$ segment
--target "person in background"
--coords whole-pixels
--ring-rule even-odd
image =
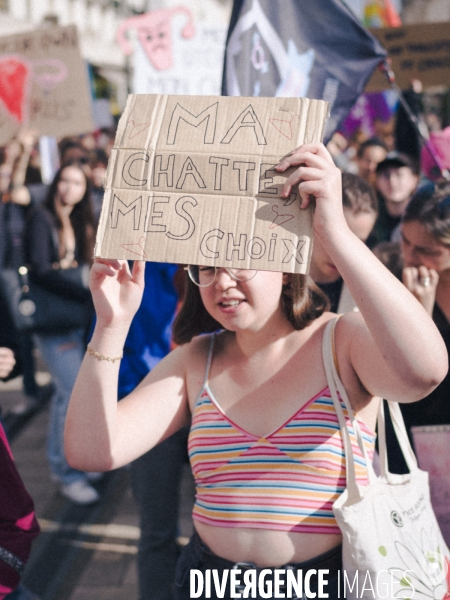
[[[442,179],[442,172],[446,170],[450,174],[450,125],[441,130],[431,131],[429,139],[426,145],[423,145],[421,153],[421,166],[425,176],[431,181],[435,182]]]
[[[184,428],[130,464],[133,495],[138,507],[141,531],[137,559],[140,600],[171,600],[179,551],[176,539],[178,531],[179,493],[183,465],[188,461],[187,452],[188,429]],[[177,265],[147,262],[145,270],[145,288],[141,305],[134,318],[126,339],[119,374],[119,398],[124,397],[133,391],[145,377],[171,349],[172,327],[178,300],[178,295],[174,279],[177,272]]]
[[[16,361],[14,356],[14,352],[8,347],[4,346],[0,346],[0,379],[3,380],[13,371]]]
[[[40,600],[20,582],[21,573],[29,556],[32,542],[39,532],[39,527],[35,514],[33,501],[26,489],[15,465],[12,453],[0,418],[0,600]],[[0,295],[0,381],[6,381],[15,377],[21,372],[20,356],[18,355],[14,329],[2,304]]]
[[[89,154],[89,163],[91,174],[91,193],[94,213],[97,223],[99,219],[101,211],[104,193],[104,183],[106,175],[106,170],[108,163],[108,158],[105,151],[100,148],[92,150]]]
[[[410,201],[402,218],[401,229],[401,247],[404,261],[403,280],[404,284],[419,301],[432,317],[450,353],[450,182],[433,185],[432,184],[417,192]],[[407,426],[450,424],[450,372],[442,383],[424,399],[414,404],[401,407]]]
[[[339,132],[335,132],[327,144],[327,149],[330,153],[336,166],[342,171],[351,172],[355,172],[357,167],[354,161],[355,149],[352,145],[351,147],[344,135]]]
[[[364,180],[371,185],[374,186],[376,181],[376,169],[379,163],[385,159],[388,151],[384,142],[378,138],[371,138],[361,143],[357,152],[357,162],[358,170],[357,174]]]
[[[0,293],[0,380],[5,381],[13,378],[20,374],[21,370],[21,361],[19,356],[15,330],[8,316],[6,306],[4,306],[2,295]]]
[[[382,242],[372,249],[374,254],[391,273],[396,276],[396,278],[402,281],[403,275],[403,260],[401,250],[401,246],[399,242]]]
[[[24,238],[26,221],[32,207],[30,195],[24,184],[30,156],[34,148],[36,136],[32,131],[22,130],[14,142],[12,150],[6,154],[14,156],[9,174],[8,182],[4,181],[5,185],[0,192],[1,199],[0,206],[0,269],[16,270],[25,264]],[[18,351],[23,364],[23,383],[24,399],[10,409],[15,414],[23,414],[36,408],[39,404],[41,397],[41,391],[37,383],[35,373],[34,347],[32,336],[28,333],[15,331],[15,335],[18,345]],[[0,285],[0,293],[7,293]]]
[[[348,227],[363,243],[368,239],[377,218],[378,204],[375,192],[368,183],[356,175],[348,173],[342,173],[342,191],[343,211]],[[309,275],[331,302],[331,312],[342,313],[356,309],[356,305],[336,266],[319,239],[314,239],[314,242]]]
[[[69,271],[73,268],[91,264],[95,234],[95,223],[90,200],[89,183],[82,165],[78,163],[68,163],[59,170],[50,186],[46,200],[31,213],[27,224],[26,247],[27,261],[37,282],[63,297],[79,298],[80,302],[91,303],[91,296],[81,270],[77,270],[78,279],[73,280]],[[54,333],[39,333],[35,335],[35,340],[51,374],[56,389],[51,399],[50,422],[47,450],[52,476],[61,484],[61,492],[67,499],[79,504],[89,504],[99,499],[98,493],[89,481],[90,475],[72,468],[68,465],[64,453],[63,437],[64,423],[71,392],[84,354],[86,331],[82,327]]]
[[[421,140],[416,128],[411,121],[409,114],[405,109],[402,103],[399,103],[396,113],[395,126],[394,132],[395,138],[395,147],[398,152],[406,154],[412,157],[416,162],[420,162],[421,146]],[[423,87],[420,80],[415,79],[410,82],[410,88],[402,92],[404,100],[409,108],[409,112],[416,118],[418,127],[426,139],[428,136],[428,132],[424,117],[423,103],[423,99],[422,95]]]
[[[89,164],[89,152],[78,139],[74,138],[64,138],[58,143],[61,164],[72,162],[77,162],[81,164]]]
[[[77,138],[68,138],[62,138],[58,144],[59,156],[59,164],[63,165],[67,163],[76,162],[83,166],[87,177],[91,176],[88,157],[88,152]],[[38,183],[27,183],[27,188],[31,197],[32,204],[37,205],[41,204],[47,196],[51,184],[43,183],[42,181]]]
[[[370,246],[372,247],[383,241],[400,241],[400,235],[399,231],[400,221],[408,203],[416,189],[419,181],[419,163],[409,156],[397,152],[393,152],[388,154],[384,160],[377,165],[376,172],[376,187],[379,199],[379,214],[373,231],[371,235]]]

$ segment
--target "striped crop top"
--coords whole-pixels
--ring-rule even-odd
[[[338,420],[328,387],[307,402],[289,420],[267,436],[261,438],[245,431],[227,417],[215,400],[208,384],[214,341],[213,334],[207,365],[204,384],[194,406],[188,444],[188,451],[196,486],[196,495],[192,518],[205,524],[223,527],[245,527],[311,533],[341,533],[332,512],[332,505],[346,487],[346,470],[344,453]],[[348,418],[347,411],[341,399],[346,416],[355,457],[357,480],[362,485],[367,483],[365,461]],[[359,420],[367,456],[372,460],[375,435]]]

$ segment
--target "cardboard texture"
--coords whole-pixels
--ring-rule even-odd
[[[93,130],[90,94],[86,67],[80,53],[76,26],[61,27],[51,26],[20,34],[0,37],[0,145],[6,143],[15,136],[22,126],[34,130],[39,134],[59,137],[80,134]]]
[[[425,87],[440,85],[446,85],[450,78],[450,22],[429,23],[409,25],[396,28],[375,28],[371,30],[388,52],[397,85],[404,90],[410,88],[411,80],[416,79],[420,80]],[[370,92],[381,91],[390,88],[385,76],[382,72],[376,70],[366,86],[365,91]]]
[[[298,98],[261,98],[198,96],[130,95],[119,125],[107,171],[104,200],[97,238],[95,254],[103,258],[137,259],[164,262],[223,266],[304,273],[308,270],[311,251],[313,206],[306,211],[300,210],[298,192],[286,199],[279,198],[287,174],[278,174],[272,169],[282,158],[303,143],[321,142],[328,110],[328,102]]]

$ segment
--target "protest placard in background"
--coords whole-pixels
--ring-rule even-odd
[[[196,95],[220,95],[223,59],[227,27],[226,23],[216,23],[195,21],[189,8],[182,6],[170,8],[163,8],[139,15],[130,17],[124,21],[119,29],[117,39],[125,54],[132,54],[133,75],[132,80],[132,91],[136,94],[142,93]]]
[[[371,30],[388,52],[388,56],[391,60],[391,67],[395,75],[397,85],[404,90],[409,88],[413,79],[420,80],[424,87],[442,85],[450,80],[450,22],[439,22],[408,25],[392,28],[377,28]],[[390,87],[384,74],[376,70],[364,90],[368,92],[381,91]]]
[[[262,98],[195,96],[131,95],[120,121],[106,176],[106,189],[97,238],[95,254],[104,258],[139,259],[163,262],[199,264],[305,273],[308,269],[311,250],[313,208],[300,210],[298,194],[295,190],[287,200],[279,197],[287,174],[279,174],[273,169],[280,159],[301,144],[322,141],[329,106],[327,102],[300,98]]]
[[[450,425],[439,425],[437,426],[419,426],[411,428],[419,467],[429,473],[430,492],[432,505],[444,538],[447,544],[450,545]]]
[[[174,38],[173,46],[174,64],[169,70],[156,70],[149,61],[141,45],[137,43],[134,55],[134,67],[132,83],[134,93],[149,93],[195,95],[219,95],[221,87],[223,54],[224,50],[226,33],[226,26],[206,23],[195,23],[196,32],[194,37],[187,40],[179,36]]]
[[[84,133],[93,129],[90,94],[86,69],[79,48],[77,31],[74,26],[63,27],[51,26],[20,34],[0,37],[0,145],[8,142],[23,125],[39,134],[60,137]]]

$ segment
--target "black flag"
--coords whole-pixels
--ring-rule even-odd
[[[361,25],[357,18],[341,0],[234,0],[226,47],[222,95],[304,97],[327,100],[331,105],[331,113],[324,136],[327,141],[351,109],[373,71],[388,54],[375,37]]]

